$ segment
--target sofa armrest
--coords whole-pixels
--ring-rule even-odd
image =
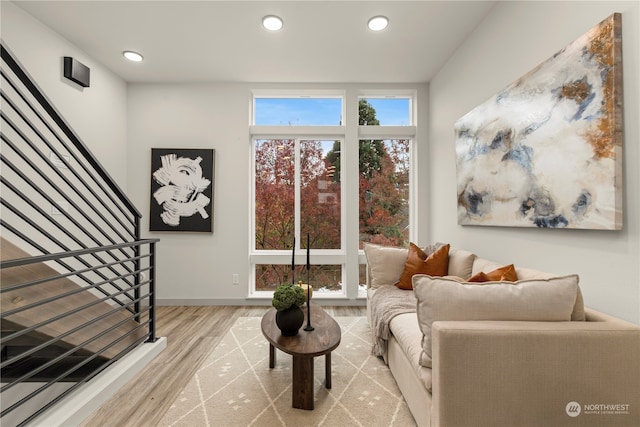
[[[640,415],[640,327],[587,309],[587,318],[593,321],[579,322],[446,321],[434,322],[432,331],[433,385],[433,404],[432,425],[443,427],[484,425],[501,426],[622,426],[639,425]],[[571,418],[576,412],[567,413],[567,405],[573,402],[579,403],[580,414]]]

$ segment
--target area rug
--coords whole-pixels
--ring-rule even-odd
[[[410,427],[416,425],[390,371],[381,359],[370,355],[370,330],[365,317],[335,317],[342,330],[341,344],[332,353],[332,389],[325,389],[325,356],[315,358],[314,411],[291,408],[292,357],[277,349],[275,368],[269,369],[269,346],[261,331],[261,317],[241,317],[235,323],[180,394],[161,421],[161,426],[218,427],[318,426],[329,427],[360,426],[364,427],[393,426]]]

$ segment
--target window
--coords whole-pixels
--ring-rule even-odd
[[[283,126],[337,126],[341,125],[342,119],[342,99],[333,97],[298,97],[294,98],[280,97],[256,97],[254,100],[254,125]]]
[[[323,298],[364,298],[366,269],[363,248],[365,242],[405,247],[412,238],[412,154],[416,129],[412,122],[415,93],[404,89],[395,94],[376,89],[372,94],[348,89],[343,92],[318,90],[296,95],[292,89],[281,94],[258,89],[254,94],[252,134],[253,168],[253,203],[250,260],[253,278],[252,297],[267,298],[279,284],[310,280],[315,292]],[[311,267],[308,273],[305,266],[308,245]],[[359,120],[350,123],[345,117]]]
[[[386,97],[359,97],[359,124],[366,126],[406,126],[411,125],[411,99],[408,97],[401,97],[390,96]]]
[[[262,250],[287,249],[291,247],[292,236],[294,236],[295,216],[295,140],[257,140],[255,144],[254,158],[255,170],[255,248]]]
[[[301,140],[300,145],[301,150],[300,173],[300,202],[301,236],[310,235],[310,249],[341,249],[341,188],[339,176],[335,171],[339,166],[340,141]]]
[[[255,181],[254,185],[255,251],[301,251],[307,249],[307,234],[309,238],[309,249],[341,250],[341,187],[339,175],[335,174],[341,140],[289,139],[258,139],[254,144]],[[275,264],[256,264],[256,274],[255,291],[273,290],[278,284],[291,282],[291,253],[283,253]],[[315,265],[309,270],[315,279],[313,283],[322,283],[320,290],[341,291],[341,265]],[[294,275],[301,274],[294,271]]]
[[[410,168],[409,153],[410,141],[406,139],[386,140],[360,140],[359,147],[359,211],[360,249],[366,241],[386,246],[407,247],[409,242],[409,186]]]

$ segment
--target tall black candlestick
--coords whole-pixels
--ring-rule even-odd
[[[307,258],[306,267],[308,271],[310,268],[310,241],[309,232],[307,235]]]
[[[296,284],[295,283],[294,279],[295,263],[295,235],[293,239],[292,253],[291,272],[292,281],[292,285]]]
[[[303,329],[306,331],[313,331],[314,327],[311,326],[310,319],[311,316],[310,311],[310,301],[311,289],[309,277],[310,263],[310,245],[309,232],[307,235],[307,262],[306,266],[307,270],[307,326]]]

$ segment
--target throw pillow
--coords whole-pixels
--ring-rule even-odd
[[[374,289],[386,285],[393,285],[397,283],[403,271],[408,251],[406,248],[386,247],[369,243],[365,243],[364,250],[367,262],[369,286]]]
[[[449,254],[449,259],[448,274],[450,275],[467,278],[472,276],[472,270],[474,262],[477,257],[477,255],[465,250],[458,249],[451,247]]]
[[[540,279],[548,279],[558,277],[557,274],[554,274],[528,268],[518,267],[516,271],[519,280]],[[579,285],[578,287],[577,295],[571,320],[574,321],[585,321],[586,319],[583,297]],[[472,272],[474,274],[483,271],[490,271],[500,267],[500,264],[481,258],[477,258],[474,262]]]
[[[445,320],[504,320],[527,321],[570,321],[578,287],[578,275],[573,275],[548,279],[523,280],[513,283],[491,282],[480,285],[469,283],[465,284],[449,279],[424,275],[416,275],[413,279],[414,293],[417,299],[417,315],[420,328],[423,334],[420,364],[426,367],[432,367],[431,350],[431,331],[433,322]]]
[[[409,251],[400,280],[396,285],[399,289],[412,290],[412,277],[416,274],[427,274],[433,276],[444,276],[448,274],[449,248],[449,244],[442,246],[430,255],[426,253],[415,244],[410,243]]]
[[[510,264],[496,269],[486,273],[484,272],[479,272],[471,277],[466,281],[471,282],[485,282],[492,281],[513,282],[517,281],[518,277],[514,265]]]

